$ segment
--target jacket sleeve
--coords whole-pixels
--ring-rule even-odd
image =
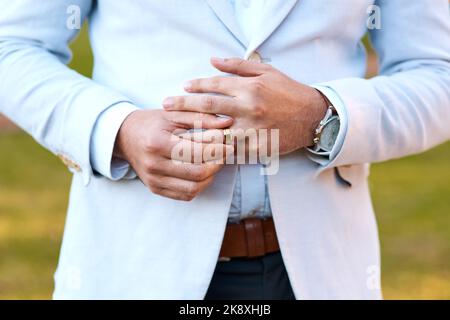
[[[323,84],[336,92],[345,104],[348,120],[348,128],[342,148],[333,161],[322,167],[320,171],[335,167],[383,161],[422,152],[448,140],[450,135],[450,26],[449,5],[447,0],[419,1],[397,0],[381,0],[377,2],[381,13],[381,29],[375,29],[370,32],[372,42],[379,57],[380,75],[369,80],[358,78],[340,79]]]
[[[27,0],[18,0],[12,1],[0,0],[0,74],[0,110],[37,140],[42,145],[62,158],[72,171],[83,175],[83,180],[86,185],[92,174],[89,151],[91,133],[96,120],[102,111],[120,102],[129,101],[125,96],[82,76],[64,65],[70,60],[71,54],[68,46],[79,30],[71,25],[71,19],[77,19],[76,15],[80,13],[80,22],[85,21],[92,9],[92,0],[45,0],[41,1]]]

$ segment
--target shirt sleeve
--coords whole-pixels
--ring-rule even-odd
[[[320,85],[313,85],[312,87],[320,91],[330,102],[334,107],[337,113],[340,120],[340,127],[338,135],[334,145],[330,152],[324,152],[319,154],[315,152],[311,149],[307,147],[309,158],[313,161],[323,166],[325,166],[329,163],[334,160],[339,153],[344,143],[345,137],[347,132],[348,122],[347,114],[345,105],[337,94],[334,90],[326,86]]]
[[[131,175],[131,167],[126,161],[112,157],[117,134],[123,122],[127,116],[138,109],[137,107],[132,104],[127,102],[122,102],[107,109],[101,113],[95,124],[91,138],[90,151],[91,159],[90,159],[92,168],[99,174],[112,180],[119,180]]]

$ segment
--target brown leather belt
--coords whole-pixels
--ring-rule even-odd
[[[231,258],[244,257],[251,258],[263,256],[267,254],[279,251],[279,246],[276,234],[275,226],[272,218],[264,219],[252,218],[248,218],[236,224],[229,223],[226,228],[224,237],[219,257],[221,261],[225,261]]]

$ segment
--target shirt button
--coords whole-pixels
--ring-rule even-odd
[[[258,52],[254,51],[248,58],[247,60],[250,61],[258,62],[261,63],[262,62],[262,58],[260,54]]]

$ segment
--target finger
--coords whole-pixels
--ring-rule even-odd
[[[183,128],[206,129],[221,129],[226,128],[232,125],[233,119],[229,117],[217,116],[212,114],[195,112],[181,111],[171,111],[165,113],[166,119],[170,121],[177,127]]]
[[[177,178],[191,181],[195,181],[199,182],[205,180],[214,175],[224,166],[221,164],[208,163],[200,164],[185,163],[175,162],[167,159],[163,159],[157,167],[151,169],[148,173]]]
[[[176,162],[180,162],[198,164],[209,162],[220,163],[225,163],[225,160],[234,153],[234,147],[231,145],[226,145],[222,143],[201,143],[181,138],[175,135],[173,135],[168,146],[163,155],[168,159]]]
[[[163,105],[164,109],[170,111],[188,111],[204,113],[211,114],[216,114],[232,116],[236,114],[239,109],[239,105],[236,99],[229,97],[224,96],[202,95],[193,95],[191,96],[184,96],[170,97],[164,100]]]
[[[170,176],[175,178],[179,178],[184,180],[193,181],[199,182],[207,179],[216,174],[223,166],[222,164],[206,163],[202,164],[180,163],[176,163],[167,159],[157,170],[153,171],[154,174],[158,174],[164,176]]]
[[[201,130],[203,131],[197,130],[194,131],[190,130],[186,130],[178,132],[174,132],[174,134],[176,134],[181,138],[186,140],[204,143],[221,143],[225,144],[224,141],[224,130],[216,129],[210,129],[208,130]]]
[[[271,66],[260,62],[244,60],[239,58],[232,58],[226,59],[213,57],[211,60],[211,64],[220,71],[245,77],[259,76],[270,71]]]
[[[160,196],[179,201],[189,201],[193,200],[193,198],[188,196],[187,194],[174,191],[167,189],[151,189],[152,192]]]
[[[174,191],[167,189],[160,188],[156,189],[154,188],[150,188],[153,193],[158,195],[164,197],[175,200],[180,201],[190,201],[193,199],[189,197],[186,194]]]
[[[164,176],[153,175],[148,178],[148,183],[152,185],[152,190],[156,193],[173,199],[189,201],[199,194],[209,186],[213,182],[214,177],[212,176],[202,181],[198,182],[190,181],[172,177]]]
[[[184,87],[185,91],[192,93],[214,93],[221,94],[229,96],[236,96],[241,89],[244,84],[242,78],[236,77],[216,76],[214,77],[197,79],[191,80],[186,83]]]

